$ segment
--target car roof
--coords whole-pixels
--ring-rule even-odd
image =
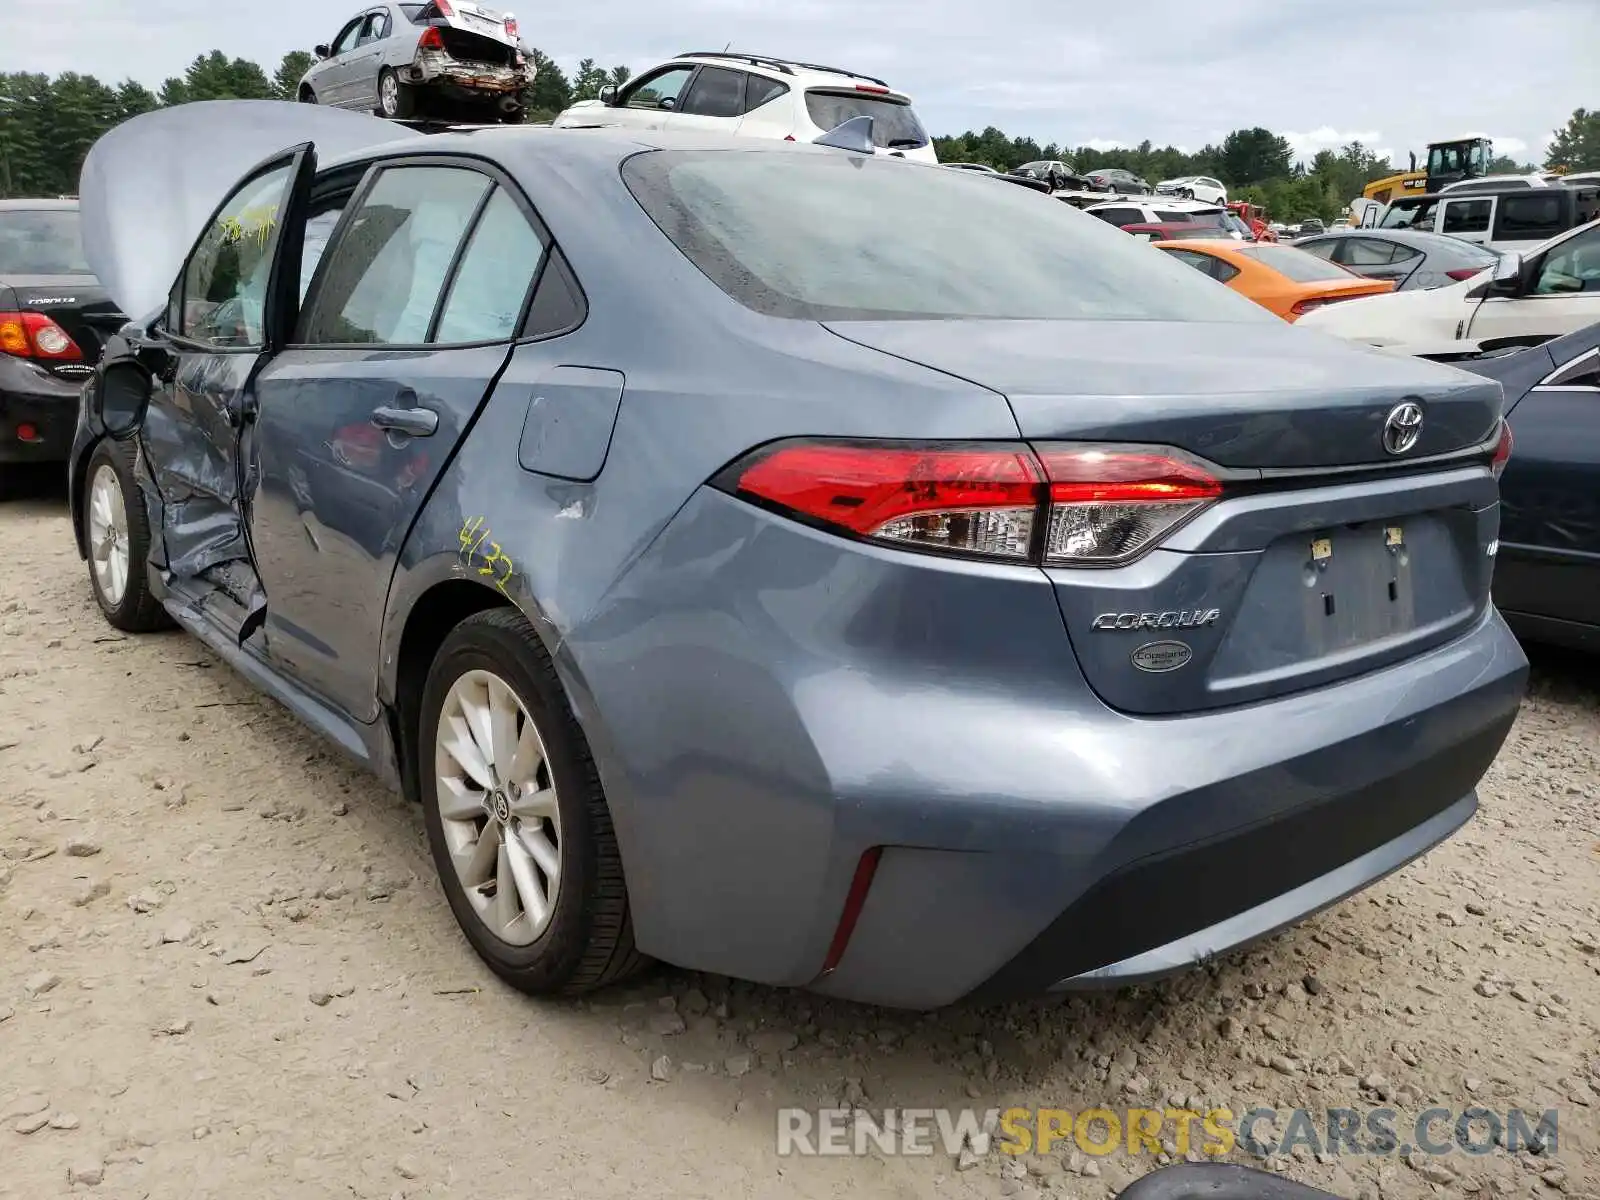
[[[1195,249],[1221,254],[1225,252],[1233,253],[1253,243],[1244,243],[1230,238],[1215,238],[1211,239],[1183,239],[1167,243],[1151,243],[1159,245],[1171,245],[1178,248]]]
[[[79,206],[79,200],[68,198],[10,198],[0,200],[0,211],[77,210]]]
[[[1326,242],[1352,236],[1368,237],[1426,249],[1456,249],[1464,246],[1476,249],[1485,248],[1459,238],[1424,230],[1350,226],[1299,240],[1294,244],[1299,245],[1308,242]]]
[[[885,88],[891,87],[883,79],[837,67],[746,52],[689,51],[674,55],[670,62],[693,62],[714,65],[739,64],[741,69],[754,69],[776,77],[797,77],[801,75],[830,76],[862,81]]]

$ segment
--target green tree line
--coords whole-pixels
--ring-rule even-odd
[[[316,60],[306,51],[291,52],[270,75],[260,64],[214,51],[196,58],[181,76],[167,79],[156,92],[132,80],[110,85],[88,75],[0,74],[0,197],[75,194],[82,161],[93,143],[115,124],[158,107],[191,101],[234,98],[294,100],[299,80]],[[1358,142],[1317,153],[1308,163],[1297,162],[1288,141],[1264,128],[1240,129],[1192,154],[1146,141],[1136,147],[1101,150],[1011,137],[993,127],[933,139],[941,161],[980,162],[1005,171],[1029,161],[1063,159],[1081,173],[1120,166],[1150,181],[1195,174],[1217,177],[1238,197],[1264,206],[1275,219],[1335,218],[1368,182],[1396,173],[1394,167]],[[595,98],[602,86],[627,82],[628,67],[603,68],[587,57],[570,77],[536,48],[531,53],[538,70],[529,100],[529,120],[547,120],[576,100]],[[1600,169],[1600,112],[1579,108],[1553,137],[1543,166],[1569,170]],[[1490,165],[1494,172],[1527,172],[1535,168],[1501,156]]]

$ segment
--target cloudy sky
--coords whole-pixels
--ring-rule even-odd
[[[1494,137],[1497,152],[1538,159],[1550,134],[1575,108],[1600,106],[1600,0],[1145,0],[1132,4],[1048,0],[680,0],[668,6],[646,0],[536,5],[515,0],[525,39],[569,69],[584,56],[641,70],[675,53],[723,46],[837,65],[883,77],[912,94],[930,131],[949,134],[986,126],[1069,145],[1137,143],[1144,138],[1193,150],[1237,127],[1263,125],[1286,136],[1304,155],[1355,139],[1404,159],[1431,140],[1481,133]],[[108,81],[131,77],[153,87],[211,48],[260,61],[270,72],[285,52],[331,39],[348,6],[326,0],[11,0],[7,37],[0,41],[0,71],[87,72]]]

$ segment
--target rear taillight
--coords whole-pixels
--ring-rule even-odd
[[[452,5],[446,0],[435,0],[435,7],[440,15],[445,18],[453,18],[454,16]]]
[[[1513,451],[1514,441],[1510,425],[1503,421],[1501,425],[1500,436],[1492,456],[1490,466],[1494,477],[1498,479],[1503,473],[1511,457]]]
[[[507,14],[504,19],[504,28],[507,36],[515,40],[519,37],[519,25],[517,20],[512,14]]]
[[[1104,566],[1125,563],[1148,549],[1222,493],[1222,484],[1205,465],[1177,451],[1157,447],[1000,443],[908,444],[904,443],[792,441],[761,448],[715,479],[715,485],[747,500],[829,530],[889,545],[989,559],[1059,566]]]
[[[1141,447],[1043,446],[1038,449],[1049,482],[1050,516],[1043,554],[1045,562],[1054,565],[1109,565],[1129,560],[1156,543],[1193,514],[1222,494],[1222,484],[1206,467],[1175,452]]]
[[[1307,299],[1296,302],[1291,309],[1293,316],[1298,317],[1323,306],[1358,297],[1340,295]]]
[[[61,362],[74,362],[83,360],[82,351],[67,332],[46,314],[34,312],[2,312],[0,316],[0,352],[19,357]]]
[[[441,51],[445,49],[442,35],[438,27],[430,26],[424,29],[420,37],[419,46],[422,50]]]
[[[1452,279],[1458,281],[1464,281],[1482,273],[1488,267],[1472,267],[1448,270],[1446,274]]]

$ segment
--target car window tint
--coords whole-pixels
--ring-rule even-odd
[[[1535,289],[1536,294],[1556,294],[1582,292],[1591,293],[1600,292],[1600,227],[1595,227],[1568,240],[1547,255],[1541,267]]]
[[[1488,232],[1492,203],[1488,198],[1462,201],[1449,201],[1444,205],[1441,231],[1448,235]]]
[[[1305,244],[1298,247],[1306,252],[1326,260],[1333,260],[1350,239],[1332,239],[1327,241]]]
[[[627,108],[659,109],[663,100],[675,101],[693,72],[693,67],[674,68],[640,82],[628,94],[624,103]]]
[[[628,157],[622,168],[624,181],[667,238],[724,293],[760,313],[806,320],[932,319],[937,318],[1270,321],[1278,319],[1241,297],[1223,296],[1181,264],[1165,262],[1142,243],[1062,203],[1044,204],[1027,188],[994,186],[994,181],[963,172],[916,168],[891,158],[835,154],[734,154],[709,151],[662,150]]]
[[[1146,223],[1144,214],[1137,209],[1120,207],[1099,209],[1090,214],[1106,222],[1118,226],[1135,223]]]
[[[317,213],[307,220],[304,233],[299,286],[301,303],[303,303],[323,254],[343,212],[342,205]]]
[[[813,123],[823,131],[830,131],[850,120],[863,115],[872,117],[872,136],[874,145],[885,149],[916,148],[928,144],[929,138],[909,103],[857,91],[839,92],[827,90],[808,90],[805,96],[808,113]]]
[[[1209,256],[1195,251],[1174,249],[1165,251],[1170,256],[1208,275],[1211,275],[1211,265],[1214,260]]]
[[[1504,197],[1500,200],[1499,223],[1501,236],[1531,239],[1551,237],[1563,230],[1561,197],[1537,192],[1532,194]]]
[[[312,344],[362,344],[423,345],[456,251],[491,182],[476,172],[456,168],[404,167],[386,169],[378,178],[332,252],[309,315],[303,340]]]
[[[365,24],[365,18],[357,18],[342,30],[332,47],[332,52],[335,56],[351,51],[356,45]]]
[[[1352,281],[1352,274],[1344,268],[1307,254],[1296,247],[1258,244],[1239,248],[1238,252],[1297,282]]]
[[[82,248],[80,213],[75,209],[13,209],[0,211],[0,275],[92,275]]]
[[[1386,265],[1393,261],[1395,248],[1394,244],[1370,238],[1350,238],[1345,241],[1345,253],[1336,261],[1352,267]]]
[[[1155,216],[1158,223],[1188,223],[1193,214],[1187,212],[1160,210],[1155,210]]]
[[[545,242],[508,193],[498,188],[487,204],[457,268],[433,340],[437,343],[469,343],[508,340],[513,337],[530,289],[545,255]]]
[[[561,251],[558,246],[549,251],[549,261],[539,281],[520,336],[531,338],[547,337],[571,331],[582,324],[587,311],[585,298],[576,277]]]
[[[1241,273],[1239,268],[1219,258],[1212,258],[1211,276],[1220,282],[1226,283]]]
[[[713,67],[702,67],[678,111],[689,114],[717,117],[736,117],[741,115],[744,107],[745,73]]]
[[[254,347],[264,341],[264,311],[278,216],[291,178],[291,168],[287,164],[243,185],[225,204],[201,236],[184,273],[180,336],[218,347]]]
[[[788,84],[753,74],[747,77],[745,100],[745,111],[751,111],[780,97],[789,91]]]

